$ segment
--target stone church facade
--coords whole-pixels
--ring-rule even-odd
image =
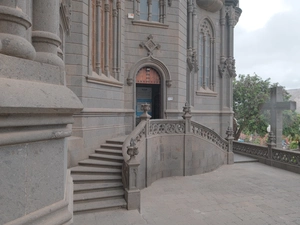
[[[68,224],[72,224],[72,183],[69,168],[76,166],[80,160],[84,160],[108,139],[130,134],[141,120],[140,104],[149,103],[151,119],[177,119],[182,117],[182,108],[188,101],[194,121],[204,125],[224,138],[228,127],[232,127],[232,80],[236,75],[234,54],[234,28],[240,16],[239,0],[44,0],[5,0],[0,3],[0,117],[1,122],[0,153],[0,174],[1,178],[0,224]]]

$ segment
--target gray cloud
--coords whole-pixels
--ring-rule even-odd
[[[286,0],[292,6],[291,11],[275,14],[269,21],[264,28],[249,32],[247,32],[237,25],[235,31],[235,53],[237,72],[239,74],[251,74],[255,73],[264,79],[270,78],[273,83],[277,82],[288,89],[295,88],[300,88],[300,75],[298,71],[298,65],[300,61],[300,31],[299,26],[300,16],[299,12],[300,6],[300,0]],[[253,16],[255,16],[255,12],[253,12]]]

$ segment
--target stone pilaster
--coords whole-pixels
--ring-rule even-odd
[[[32,41],[37,53],[35,60],[39,62],[46,63],[59,66],[64,66],[64,62],[58,55],[58,48],[60,45],[61,41],[58,35],[59,31],[59,0],[53,0],[49,1],[43,0],[33,0],[33,22]]]
[[[30,17],[26,13],[26,1],[9,0],[5,0],[0,2],[0,28],[1,32],[0,35],[0,53],[6,55],[18,57],[20,58],[31,59],[31,60],[35,58],[35,51],[33,47],[30,42],[26,39],[28,30],[31,26]]]

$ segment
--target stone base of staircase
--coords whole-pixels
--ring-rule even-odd
[[[95,150],[95,153],[90,155],[88,159],[79,162],[77,166],[70,169],[74,184],[74,214],[97,211],[126,208],[127,204],[124,197],[125,194],[122,181],[122,167],[123,161],[122,150],[122,146],[126,136],[108,140],[107,140],[105,144],[101,145],[100,148]]]

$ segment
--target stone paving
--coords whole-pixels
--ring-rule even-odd
[[[122,210],[101,212],[76,215],[74,218],[74,225],[189,225],[300,225],[300,175],[254,162],[240,163],[232,165],[225,165],[214,171],[204,174],[186,177],[173,177],[161,179],[155,182],[149,187],[142,191],[142,204],[141,215],[136,211],[130,211]]]

